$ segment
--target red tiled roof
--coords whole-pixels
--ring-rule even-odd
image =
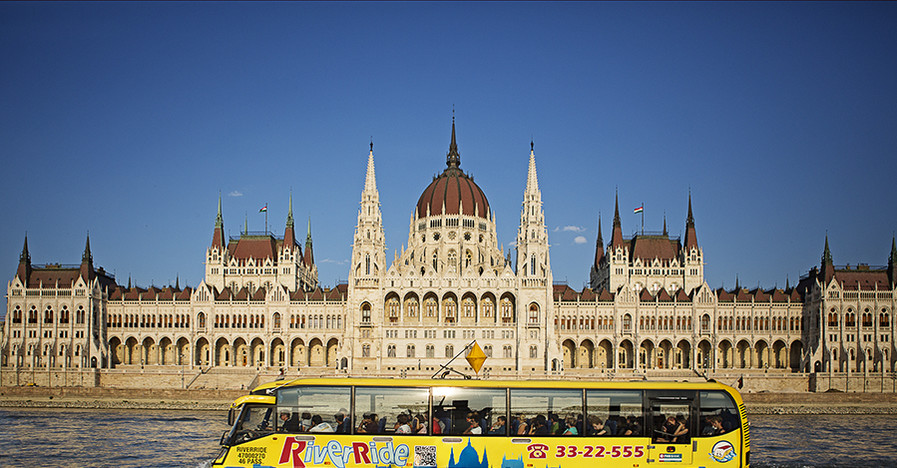
[[[327,300],[337,302],[344,300],[344,296],[338,288],[333,288],[328,290],[327,291]]]
[[[41,284],[45,287],[56,287],[57,281],[60,288],[71,288],[80,276],[80,269],[64,269],[51,267],[47,268],[33,269],[30,274],[26,282],[26,287],[33,288],[39,287]]]
[[[736,299],[740,302],[749,302],[752,300],[752,296],[746,289],[740,288],[736,293]]]
[[[640,300],[643,301],[652,301],[655,299],[654,298],[647,289],[643,289],[640,295]]]
[[[582,301],[586,301],[593,302],[596,300],[597,296],[591,288],[585,287],[580,294],[580,300]]]
[[[844,290],[873,290],[877,288],[881,290],[885,290],[890,289],[886,270],[836,270],[834,276]]]
[[[722,288],[721,288],[716,291],[717,293],[719,303],[720,302],[733,302],[735,297],[735,293],[729,292]]]
[[[793,289],[790,295],[791,301],[794,302],[802,302],[803,300],[802,296],[801,295],[798,291],[797,289]]]
[[[687,295],[683,289],[679,289],[677,293],[676,294],[676,300],[679,302],[691,302],[691,298],[688,294]]]
[[[247,288],[243,287],[235,294],[234,294],[232,299],[236,301],[247,301],[249,298],[249,292]]]
[[[306,296],[306,299],[312,301],[322,301],[324,300],[324,296],[323,291],[320,287],[317,287],[311,294]]]
[[[128,289],[124,296],[124,300],[139,300],[143,290],[138,287],[133,287]]]
[[[297,291],[293,291],[290,295],[290,300],[293,301],[301,301],[306,299],[306,297],[305,293],[301,290],[295,290]]]
[[[754,298],[755,302],[768,302],[770,298],[770,294],[769,294],[761,289],[758,288],[753,291],[752,291]]]
[[[662,260],[670,260],[678,258],[679,254],[679,246],[678,241],[672,240],[665,236],[647,236],[643,235],[632,238],[632,259],[638,258],[646,262],[650,261],[656,258]]]
[[[265,288],[259,287],[252,296],[252,300],[255,301],[264,301],[267,292]]]
[[[185,287],[184,289],[177,294],[176,299],[178,301],[189,301],[192,293],[192,289],[189,287]]]
[[[609,291],[605,289],[602,289],[599,294],[598,296],[598,300],[604,302],[613,301],[614,299],[614,294]]]
[[[231,257],[241,260],[253,259],[260,260],[269,259],[276,260],[276,253],[278,241],[274,238],[270,236],[251,236],[245,235],[240,237],[236,242],[231,242],[228,247]]]
[[[772,294],[772,301],[775,302],[788,302],[788,297],[783,290],[777,289],[775,289]]]
[[[231,288],[224,288],[215,298],[216,301],[227,301],[231,299],[232,297],[232,293],[230,289]]]

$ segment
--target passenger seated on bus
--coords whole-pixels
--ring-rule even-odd
[[[397,421],[394,427],[394,432],[397,434],[411,434],[412,430],[409,421],[409,417],[406,413],[402,413],[397,416]]]
[[[601,420],[597,415],[589,415],[588,420],[588,436],[602,436],[609,435]]]
[[[704,420],[706,421],[702,430],[701,434],[705,436],[712,436],[719,435],[725,433],[725,430],[722,424],[722,420],[719,416],[711,415]]]
[[[572,416],[568,416],[565,420],[566,427],[562,434],[563,435],[574,435],[574,436],[579,434],[578,430],[576,427],[576,419]]]
[[[676,418],[677,425],[674,433],[673,434],[674,437],[673,442],[680,443],[688,443],[690,440],[690,435],[688,427],[688,422],[684,415],[679,414]]]
[[[629,436],[638,436],[642,435],[642,428],[640,418],[635,416],[628,416],[626,419],[626,429],[622,435]]]
[[[655,430],[655,442],[664,442],[669,443],[675,441],[675,433],[678,427],[678,422],[674,416],[670,415],[664,421],[659,429]]]
[[[618,427],[616,417],[610,415],[604,424],[605,430],[607,431],[607,435],[617,435]]]
[[[365,412],[362,417],[362,421],[361,422],[356,430],[357,433],[374,434],[377,432],[377,424],[373,418],[377,415],[372,415],[371,413]]]
[[[344,410],[341,410],[333,416],[336,423],[336,433],[345,434],[349,433],[349,420],[346,416]]]
[[[309,430],[309,432],[335,432],[334,428],[329,422],[324,422],[320,415],[316,414],[311,418],[312,426]]]
[[[496,420],[489,429],[488,434],[493,435],[505,435],[506,431],[506,417],[503,415],[501,415],[496,418]]]
[[[468,413],[466,418],[466,422],[468,426],[463,432],[463,434],[470,435],[477,435],[482,434],[482,428],[480,425],[480,420],[479,415],[475,412]]]
[[[385,430],[387,421],[387,417],[385,416],[381,418],[380,417],[377,427],[377,433],[381,434],[385,433]],[[375,413],[373,417],[376,421],[376,414]]]
[[[309,412],[303,412],[301,417],[300,426],[300,432],[308,432],[312,426],[311,415]]]
[[[549,435],[549,429],[547,420],[544,415],[538,414],[531,422],[530,434],[535,435]]]
[[[278,432],[282,432],[295,433],[299,432],[300,428],[300,424],[297,413],[296,415],[288,411],[284,411],[280,413],[280,427],[278,428]]]

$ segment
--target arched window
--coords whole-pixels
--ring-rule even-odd
[[[414,358],[416,353],[415,346],[416,345],[411,344],[407,346],[406,351],[406,357],[410,358]]]
[[[365,302],[362,306],[362,315],[361,319],[362,323],[370,323],[371,319],[371,306],[369,303]]]
[[[274,323],[274,328],[278,330],[281,326],[281,315],[277,312],[276,311],[273,317]]]
[[[396,297],[392,297],[386,301],[386,306],[388,319],[390,323],[395,323],[399,321],[399,301]]]
[[[435,357],[435,349],[433,345],[432,344],[428,344],[427,346],[426,344],[426,356],[427,358],[431,358]]]
[[[454,352],[453,347],[452,345],[446,345],[445,350],[445,357],[447,358],[451,358],[454,356]]]
[[[370,257],[369,255],[365,255],[365,273],[366,275],[370,275],[371,271],[371,266]]]
[[[472,261],[472,254],[470,250],[467,250],[465,254],[465,267],[469,267],[471,265]]]
[[[395,357],[396,355],[396,346],[393,344],[389,344],[387,347],[387,357]]]
[[[369,344],[364,344],[362,347],[362,357],[370,357],[370,349],[371,349]]]
[[[535,255],[531,255],[530,262],[530,275],[533,276],[536,274],[536,260]]]
[[[539,324],[539,306],[533,302],[529,307],[528,316],[528,324]]]

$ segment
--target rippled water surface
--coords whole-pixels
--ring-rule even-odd
[[[225,428],[226,413],[221,412],[187,411],[29,409],[15,410],[0,408],[0,467],[206,467],[218,450],[218,440]],[[815,416],[811,415],[791,416],[772,415],[751,417],[752,467],[767,468],[832,468],[897,467],[897,416]]]

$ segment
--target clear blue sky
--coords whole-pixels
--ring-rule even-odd
[[[705,252],[707,281],[713,287],[734,287],[736,274],[744,286],[782,287],[819,262],[827,232],[836,263],[885,264],[897,223],[897,3],[535,3],[174,3],[4,3],[0,3],[0,195],[0,262],[7,281],[13,278],[26,231],[33,263],[78,263],[89,231],[95,264],[115,273],[119,283],[196,285],[202,278],[204,253],[210,243],[220,191],[228,234],[237,236],[247,215],[250,231],[265,228],[259,208],[267,203],[269,229],[282,236],[291,189],[301,242],[310,217],[321,281],[329,286],[346,277],[369,143],[372,136],[389,257],[407,241],[408,222],[420,193],[444,166],[454,106],[462,165],[484,190],[496,214],[500,241],[507,249],[515,239],[526,176],[530,139],[534,140],[555,278],[579,289],[586,282],[594,251],[598,213],[602,213],[605,239],[609,239],[616,189],[627,236],[641,224],[631,210],[644,202],[646,230],[660,230],[665,213],[671,235],[682,235],[690,188],[699,241]]]

